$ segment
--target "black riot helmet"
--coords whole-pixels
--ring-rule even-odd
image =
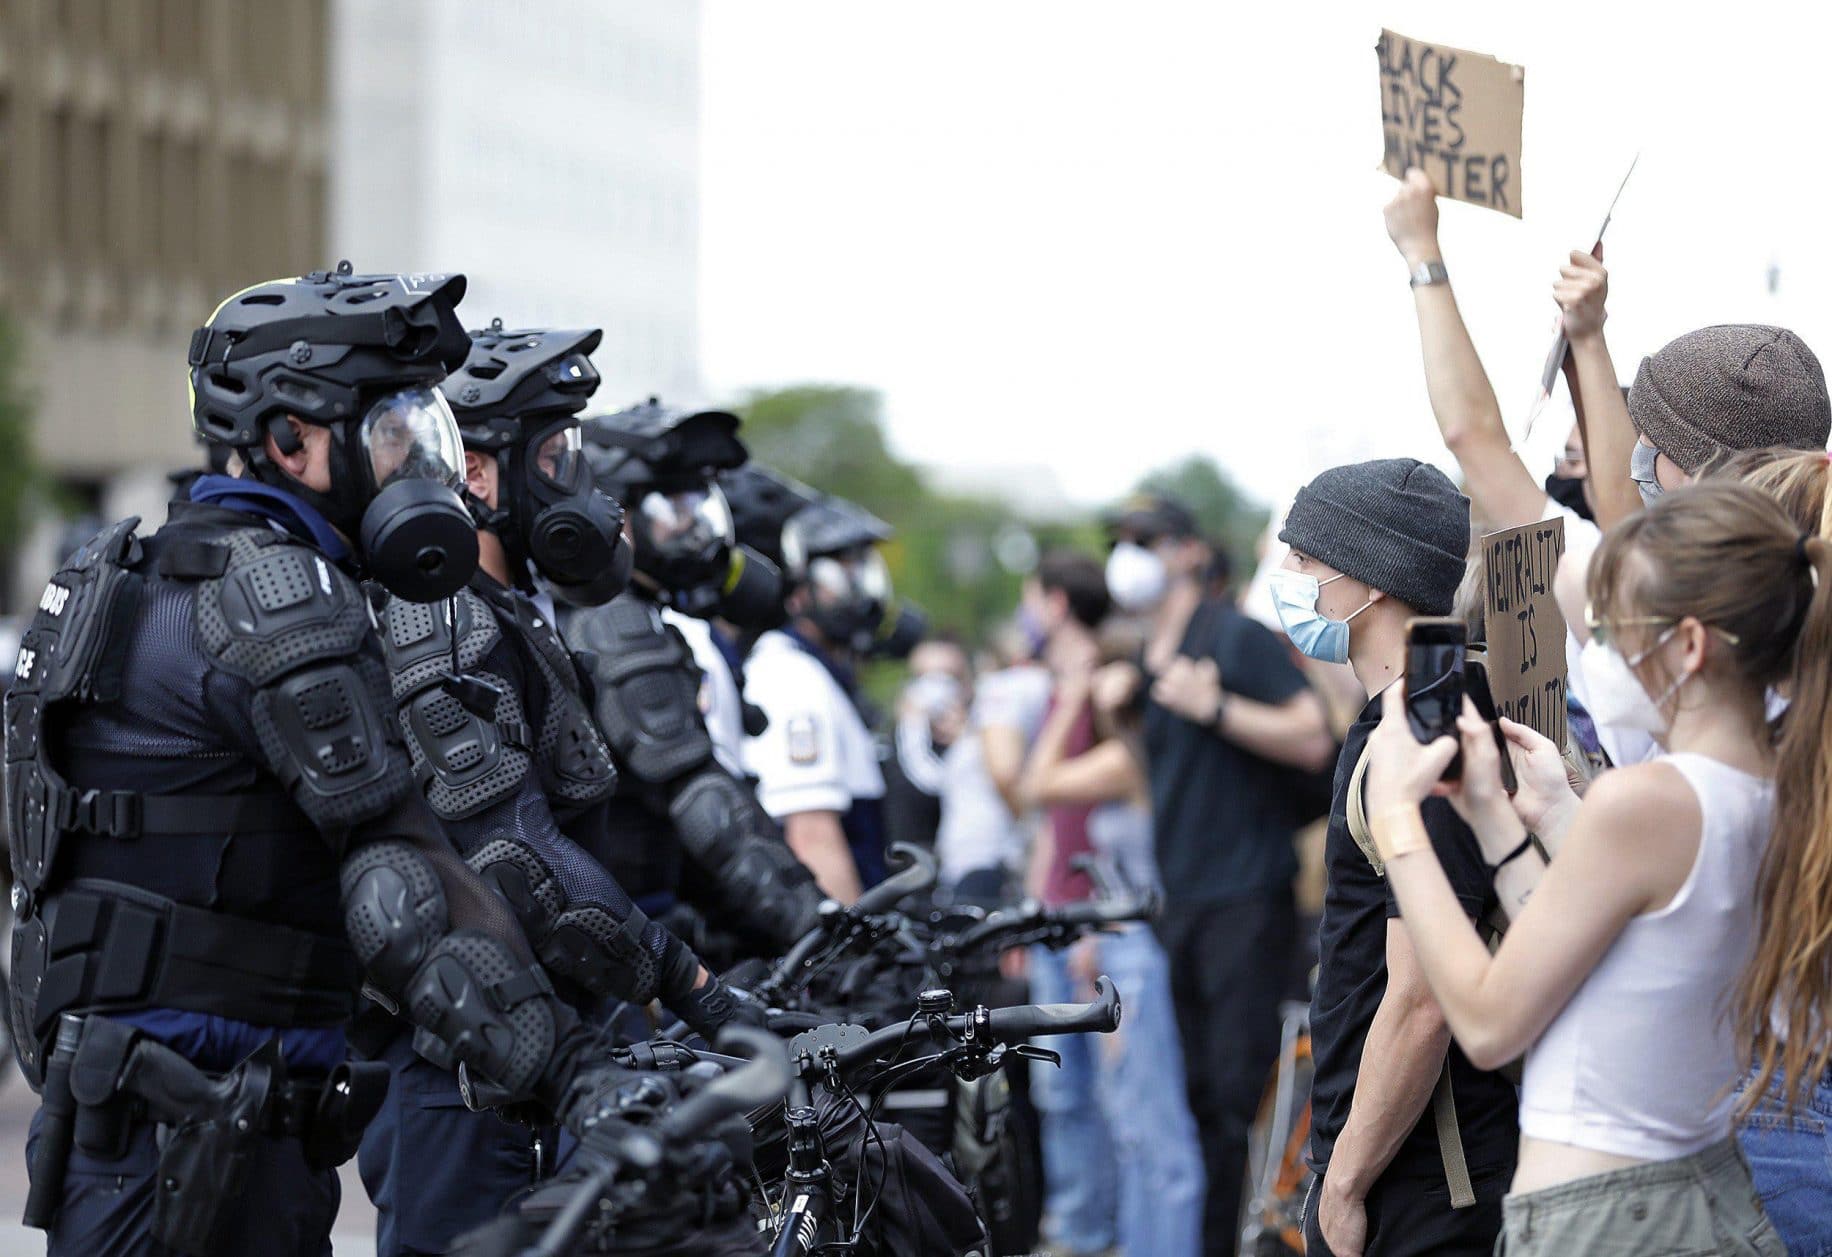
[[[256,285],[229,297],[192,336],[188,357],[195,430],[216,457],[225,447],[239,456],[245,475],[287,491],[317,509],[356,549],[367,572],[403,599],[431,602],[457,592],[473,575],[477,561],[476,533],[460,499],[463,448],[451,413],[437,385],[463,361],[470,345],[454,310],[466,287],[463,275],[430,274],[355,275],[346,262],[333,270]],[[267,456],[266,437],[288,456],[302,448],[288,418],[328,430],[332,439],[328,490],[307,487]]]
[[[631,568],[630,548],[622,539],[623,518],[619,505],[596,492],[582,454],[579,415],[601,379],[588,356],[601,342],[600,330],[505,330],[499,318],[488,329],[471,333],[471,353],[446,384],[466,450],[496,458],[498,502],[493,509],[467,492],[466,500],[478,525],[501,539],[513,573],[523,582],[532,568],[564,600],[583,607],[602,604],[627,587]]]
[[[751,462],[721,474],[719,481],[729,505],[738,541],[766,557],[787,574],[783,543],[784,527],[792,516],[821,499],[817,491],[763,464]]]
[[[862,507],[845,499],[824,495],[789,518],[782,530],[783,569],[793,583],[809,591],[805,613],[827,639],[862,654],[871,653],[893,602],[889,572],[876,546],[895,535],[889,525]]]
[[[693,616],[720,616],[747,628],[760,629],[781,623],[781,577],[773,562],[736,542],[730,509],[719,485],[719,473],[744,465],[749,454],[736,434],[740,420],[724,411],[690,411],[666,406],[654,397],[640,405],[585,421],[586,452],[598,489],[622,502],[629,516],[640,583],[659,601]]]

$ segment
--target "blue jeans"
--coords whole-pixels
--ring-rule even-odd
[[[1116,1243],[1118,1163],[1097,1093],[1098,1058],[1094,1035],[1039,1037],[1037,1045],[1061,1053],[1061,1068],[1042,1062],[1033,1062],[1031,1098],[1040,1115],[1046,1190],[1045,1214],[1053,1220],[1052,1241],[1074,1252],[1098,1252]],[[1030,995],[1036,1003],[1079,1002],[1081,998],[1069,973],[1066,954],[1035,946],[1030,953]]]
[[[1792,1257],[1832,1257],[1832,1135],[1832,1077],[1822,1077],[1809,1094],[1805,1105],[1789,1116],[1777,1084],[1739,1128],[1738,1135],[1750,1165],[1752,1176],[1764,1207]]]
[[[1118,1242],[1128,1257],[1193,1257],[1201,1251],[1205,1180],[1197,1129],[1188,1105],[1179,1035],[1171,998],[1167,958],[1149,926],[1131,925],[1098,939],[1099,970],[1113,978],[1121,996],[1124,1015],[1120,1029],[1112,1035],[1086,1037],[1100,1061],[1096,1089],[1119,1159]]]

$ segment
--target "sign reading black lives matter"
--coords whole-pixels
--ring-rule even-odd
[[[1487,55],[1423,43],[1384,29],[1378,42],[1385,171],[1400,179],[1414,165],[1428,174],[1439,194],[1521,218],[1520,162],[1525,69]]]
[[[1482,544],[1486,597],[1487,667],[1498,714],[1530,727],[1563,747],[1566,731],[1566,625],[1553,591],[1559,559],[1564,550],[1564,520],[1559,518],[1483,535]]]

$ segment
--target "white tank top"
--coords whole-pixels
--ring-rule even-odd
[[[1519,1128],[1528,1136],[1645,1161],[1673,1159],[1700,1151],[1730,1134],[1734,1083],[1746,1071],[1747,1061],[1737,1050],[1729,1019],[1730,1000],[1755,942],[1755,890],[1760,862],[1772,828],[1774,784],[1700,755],[1678,752],[1662,758],[1684,775],[1700,801],[1703,823],[1697,858],[1684,884],[1666,908],[1632,918],[1598,965],[1526,1055]]]

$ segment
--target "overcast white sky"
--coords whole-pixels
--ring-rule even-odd
[[[1522,221],[1455,203],[1444,206],[1444,249],[1462,303],[1510,420],[1524,417],[1551,332],[1550,286],[1566,249],[1587,245],[1632,154],[1643,158],[1610,231],[1611,340],[1622,375],[1667,338],[1711,321],[1779,321],[1831,353],[1827,20],[1796,5],[1427,2],[1268,4],[979,0],[863,4],[853,0],[705,0],[702,350],[712,391],[807,379],[867,384],[884,392],[893,441],[904,454],[933,463],[1048,463],[1073,495],[1093,502],[1120,494],[1141,471],[1195,449],[1213,454],[1256,494],[1273,500],[1332,462],[1403,453],[1443,459],[1427,408],[1404,268],[1384,235],[1375,39],[1381,26],[1526,65]],[[1551,417],[1532,442],[1548,463],[1568,420]],[[1769,265],[1780,265],[1779,294],[1768,294]]]

